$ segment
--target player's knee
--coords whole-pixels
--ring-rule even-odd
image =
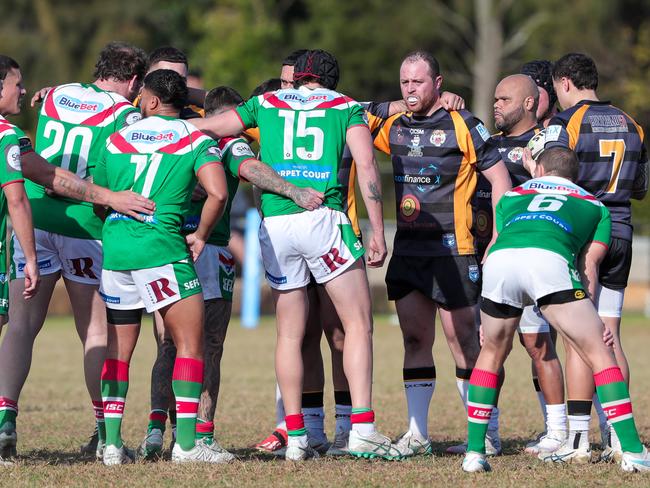
[[[429,340],[421,334],[414,333],[408,332],[410,333],[404,333],[403,336],[404,347],[406,352],[412,352],[419,351],[424,349],[428,349],[430,350],[433,345],[433,341]]]

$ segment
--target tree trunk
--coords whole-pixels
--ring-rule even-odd
[[[501,69],[501,64],[503,44],[503,29],[498,11],[494,0],[474,0],[476,32],[476,43],[475,56],[472,68],[473,72],[473,96],[472,111],[478,117],[489,127],[492,127],[493,115],[492,107],[495,89]]]

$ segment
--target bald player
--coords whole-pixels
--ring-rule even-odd
[[[538,395],[546,425],[546,433],[527,446],[526,450],[531,453],[550,452],[558,448],[566,439],[566,414],[564,402],[563,376],[561,366],[555,351],[554,344],[549,325],[536,307],[529,306],[525,308],[518,327],[520,341],[526,349],[532,360],[533,382]],[[514,188],[529,180],[531,176],[522,164],[523,150],[529,141],[542,127],[538,124],[537,113],[540,96],[537,85],[529,75],[517,74],[505,77],[495,88],[494,114],[495,126],[500,132],[491,137],[490,141],[496,146],[507,168]],[[491,188],[489,182],[480,174],[477,195],[477,228],[476,232],[478,255],[483,257],[486,248],[492,237],[492,221]],[[493,438],[499,424],[493,419],[489,430]]]

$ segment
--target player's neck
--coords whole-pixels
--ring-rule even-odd
[[[428,110],[417,113],[414,113],[414,115],[421,116],[426,116],[428,117],[432,115],[438,110],[442,107],[440,100],[440,98],[437,98],[435,102]]]
[[[147,117],[152,116],[156,116],[174,118],[180,118],[180,112],[176,109],[172,107],[162,106],[153,111],[147,113]]]
[[[113,92],[126,97],[128,89],[124,82],[121,82],[109,79],[97,79],[93,84],[101,90]]]
[[[503,134],[507,137],[516,137],[521,135],[533,129],[537,125],[537,121],[534,116],[531,118],[525,117],[517,123],[508,131],[503,130]]]
[[[573,106],[582,101],[599,101],[598,97],[595,90],[586,89],[584,90],[576,90],[572,95]]]

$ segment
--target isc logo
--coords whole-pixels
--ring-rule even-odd
[[[104,411],[107,412],[123,412],[124,408],[124,403],[106,403],[104,407]]]
[[[484,418],[489,418],[491,415],[491,410],[487,409],[479,409],[475,408],[471,413],[470,416]]]

